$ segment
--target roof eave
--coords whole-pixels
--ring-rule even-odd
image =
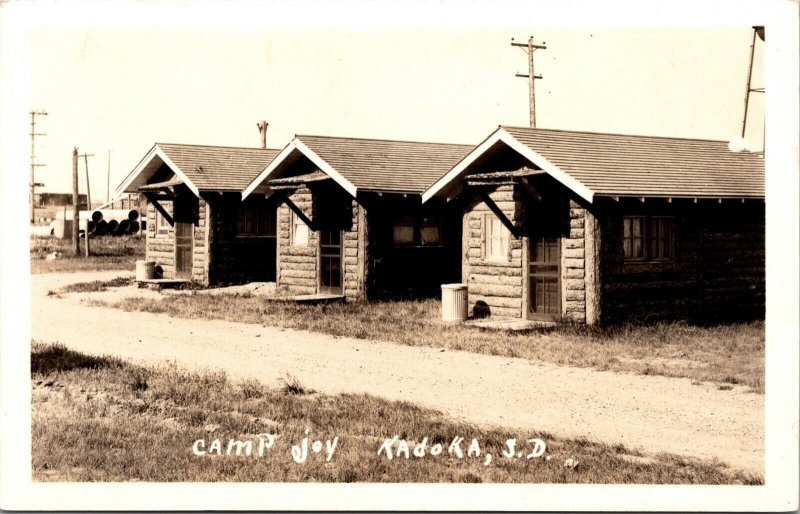
[[[139,192],[136,190],[127,190],[133,182],[145,169],[150,162],[156,157],[160,158],[162,162],[168,166],[196,196],[200,197],[200,191],[197,187],[156,143],[151,149],[120,185],[116,190],[116,194]]]

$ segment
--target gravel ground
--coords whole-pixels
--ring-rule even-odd
[[[764,396],[743,391],[741,387],[720,392],[714,384],[693,384],[687,379],[635,375],[566,367],[520,359],[337,337],[328,335],[225,321],[176,319],[164,315],[91,307],[81,304],[82,295],[72,294],[59,298],[47,297],[47,291],[70,283],[109,279],[125,273],[116,271],[32,276],[33,339],[62,342],[70,348],[92,354],[112,354],[141,364],[171,361],[189,368],[222,369],[235,379],[252,378],[274,385],[289,372],[305,385],[323,393],[362,392],[394,400],[404,400],[440,410],[455,418],[479,424],[546,431],[561,437],[581,437],[609,444],[619,443],[646,453],[668,452],[703,459],[716,459],[737,468],[763,474],[764,446]],[[126,289],[93,295],[157,294],[149,290]]]

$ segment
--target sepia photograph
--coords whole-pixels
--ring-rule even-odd
[[[722,13],[709,2],[695,2],[697,19],[676,8],[632,11],[629,20],[593,5],[580,14],[550,2],[468,3],[410,3],[405,9],[385,3],[254,2],[181,4],[167,2],[57,3],[29,1],[2,4],[2,207],[2,505],[3,509],[160,510],[790,510],[798,508],[798,42],[797,3],[752,1]]]

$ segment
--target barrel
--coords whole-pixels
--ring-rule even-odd
[[[454,284],[444,284],[441,286],[442,292],[442,320],[446,322],[462,322],[467,319],[468,307],[468,299],[467,287],[465,284],[458,283]]]
[[[135,276],[137,281],[146,280],[150,280],[155,278],[155,261],[137,260],[135,264],[136,266]]]

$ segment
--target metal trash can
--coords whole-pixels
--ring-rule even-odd
[[[150,280],[155,278],[155,262],[153,261],[137,260],[135,264],[136,268],[135,277],[137,281],[146,280]]]
[[[467,319],[468,307],[468,296],[466,284],[457,283],[455,284],[444,284],[441,286],[442,290],[442,320],[446,322],[462,322]]]

